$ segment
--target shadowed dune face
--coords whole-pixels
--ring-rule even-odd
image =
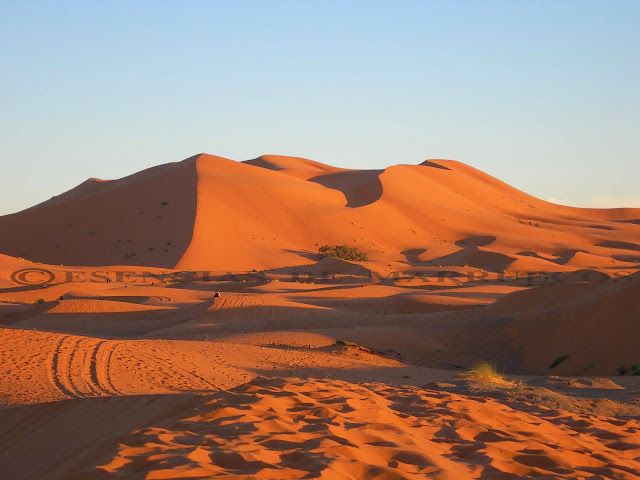
[[[425,161],[420,164],[420,165],[429,167],[441,169],[446,170],[451,170],[447,167],[439,164],[431,160],[425,160]]]
[[[58,197],[19,213],[0,217],[0,251],[16,257],[52,264],[77,265],[144,265],[170,268],[175,266],[190,244],[196,212],[197,190],[196,156],[179,163],[159,166],[116,181],[90,180]]]
[[[599,244],[598,246],[615,249],[623,250],[640,251],[640,244],[636,243],[624,242],[606,241]]]
[[[347,201],[346,207],[353,208],[361,207],[372,204],[381,198],[383,188],[379,176],[384,170],[365,170],[363,171],[350,171],[327,174],[311,178],[309,181],[318,183],[328,188],[332,188],[340,191],[344,194]]]

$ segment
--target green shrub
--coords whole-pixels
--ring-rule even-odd
[[[617,368],[617,371],[619,375],[625,375],[627,372],[628,374],[628,368],[625,366],[621,366]]]
[[[340,245],[334,246],[324,245],[319,248],[319,253],[324,257],[331,257],[345,260],[356,261],[368,261],[368,257],[366,253],[360,251],[354,247],[350,247],[346,245]]]
[[[551,369],[555,368],[565,360],[568,358],[568,355],[563,355],[555,359],[549,367]]]
[[[44,304],[45,302],[45,300],[41,298],[39,299],[38,299],[33,303],[36,305]]]

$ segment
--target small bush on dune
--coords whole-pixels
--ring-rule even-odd
[[[617,371],[619,375],[625,375],[627,372],[628,374],[628,368],[625,366],[621,366],[617,368]]]
[[[319,248],[319,253],[324,257],[331,257],[345,260],[356,261],[368,261],[368,257],[366,253],[360,251],[354,247],[350,247],[347,245],[340,245],[334,246],[324,245]]]
[[[512,386],[516,385],[515,383],[505,379],[503,375],[499,373],[495,366],[489,362],[481,361],[474,364],[470,370],[462,375],[468,378],[478,380]]]
[[[45,300],[41,298],[37,300],[33,303],[36,305],[44,304],[45,302]]]
[[[471,369],[469,373],[471,373],[477,376],[481,377],[502,378],[502,375],[498,373],[497,369],[494,365],[490,363],[485,361],[481,361],[474,364]]]
[[[551,369],[552,369],[556,367],[566,360],[568,357],[568,355],[563,355],[555,359],[549,367]]]

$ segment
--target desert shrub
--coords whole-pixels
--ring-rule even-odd
[[[484,361],[476,362],[472,367],[469,372],[475,376],[482,377],[498,377],[502,378],[502,375],[498,373],[496,367],[492,364],[488,362]]]
[[[551,369],[555,368],[568,358],[568,355],[563,355],[555,359],[549,367]]]
[[[360,251],[355,247],[350,247],[346,245],[340,245],[334,246],[324,245],[319,248],[319,253],[324,257],[330,257],[353,261],[368,261],[368,257],[366,253]]]
[[[492,363],[485,361],[480,361],[475,363],[470,370],[462,375],[466,378],[490,382],[512,387],[518,385],[514,382],[506,379],[503,375],[499,373],[496,367]]]
[[[617,371],[619,375],[625,375],[627,372],[628,374],[628,368],[625,366],[621,366],[617,368]]]
[[[45,300],[41,298],[39,299],[38,299],[33,303],[36,305],[44,304],[45,302]]]

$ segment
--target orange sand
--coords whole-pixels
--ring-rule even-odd
[[[0,472],[13,479],[148,478],[324,478],[328,479],[481,478],[640,478],[640,374],[640,299],[640,209],[580,209],[554,205],[527,195],[467,165],[443,160],[364,171],[339,169],[301,158],[266,156],[245,162],[200,155],[113,181],[91,179],[72,190],[25,211],[0,218]],[[367,263],[320,258],[316,252],[322,244],[349,244],[369,254]],[[490,383],[459,376],[480,360],[492,361],[507,376],[508,382]],[[22,269],[45,269],[55,274],[49,285],[20,284],[13,273]],[[208,270],[205,277],[179,276],[185,270]]]

